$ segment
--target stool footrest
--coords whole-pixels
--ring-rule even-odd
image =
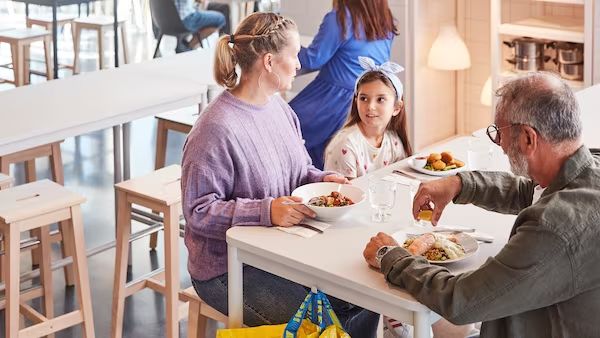
[[[19,338],[32,337],[40,337],[48,335],[52,333],[57,332],[76,325],[83,322],[83,315],[80,309],[72,312],[47,320],[41,323],[30,326],[24,329],[19,332]]]

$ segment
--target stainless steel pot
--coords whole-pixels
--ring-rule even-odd
[[[556,42],[553,46],[556,50],[556,58],[559,64],[576,64],[583,63],[584,59],[584,45],[579,43],[561,42]]]
[[[505,60],[514,66],[514,71],[519,72],[532,72],[537,71],[544,70],[544,63],[548,61],[552,58],[549,56],[540,57],[532,58],[525,58],[515,57]]]
[[[543,40],[535,39],[527,37],[523,37],[521,38],[516,38],[509,42],[505,40],[503,43],[508,46],[513,48],[513,56],[516,58],[523,58],[532,59],[542,57],[544,56],[544,50],[547,44],[547,42]]]
[[[573,80],[578,81],[583,80],[584,74],[584,67],[583,63],[573,64],[563,63],[559,63],[558,66],[561,77],[568,80]]]

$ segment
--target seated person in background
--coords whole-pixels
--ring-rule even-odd
[[[507,153],[513,174],[502,172],[463,172],[455,176],[421,184],[413,202],[413,214],[415,218],[424,207],[434,204],[432,223],[436,225],[446,205],[451,202],[462,204],[470,203],[500,213],[517,215],[507,243],[495,257],[491,257],[479,268],[470,272],[455,275],[442,266],[430,265],[422,256],[413,256],[388,235],[381,233],[371,239],[363,254],[368,263],[380,269],[389,282],[405,289],[420,302],[453,323],[458,324],[482,321],[481,337],[600,337],[600,326],[596,320],[600,309],[600,271],[597,267],[600,256],[600,156],[583,145],[581,137],[582,125],[577,101],[570,87],[556,76],[548,73],[531,73],[508,82],[500,89],[494,124],[488,128],[488,136]],[[536,184],[545,189],[538,200],[534,198]]]
[[[403,86],[400,80],[395,74],[404,69],[397,64],[388,62],[380,66],[375,65],[374,61],[367,57],[359,57],[359,62],[365,70],[359,77],[356,83],[354,97],[346,125],[332,140],[325,150],[325,170],[331,170],[341,173],[349,179],[355,178],[398,161],[413,154],[407,135],[406,124],[406,113],[402,99],[403,91]]]
[[[231,34],[230,19],[230,9],[229,5],[225,3],[215,2],[208,0],[196,0],[203,9],[210,11],[215,11],[219,12],[224,16],[225,20],[225,25],[220,28],[220,34]]]
[[[184,25],[189,31],[203,35],[201,31],[205,29],[212,29],[217,30],[223,27],[226,23],[225,16],[217,11],[196,9],[195,0],[173,0],[178,11],[180,17]],[[184,39],[178,39],[176,50],[177,53],[188,51],[200,43],[194,35],[191,41],[187,41]]]

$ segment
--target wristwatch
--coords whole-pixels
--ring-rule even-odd
[[[399,246],[382,246],[377,250],[375,259],[377,264],[377,267],[380,268],[381,266],[381,262],[384,256],[390,251]]]

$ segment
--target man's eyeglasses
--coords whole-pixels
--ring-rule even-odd
[[[500,145],[501,139],[501,135],[500,130],[512,127],[517,125],[521,125],[518,123],[514,123],[503,127],[498,127],[497,125],[493,124],[487,127],[486,133],[492,142],[498,145]]]

